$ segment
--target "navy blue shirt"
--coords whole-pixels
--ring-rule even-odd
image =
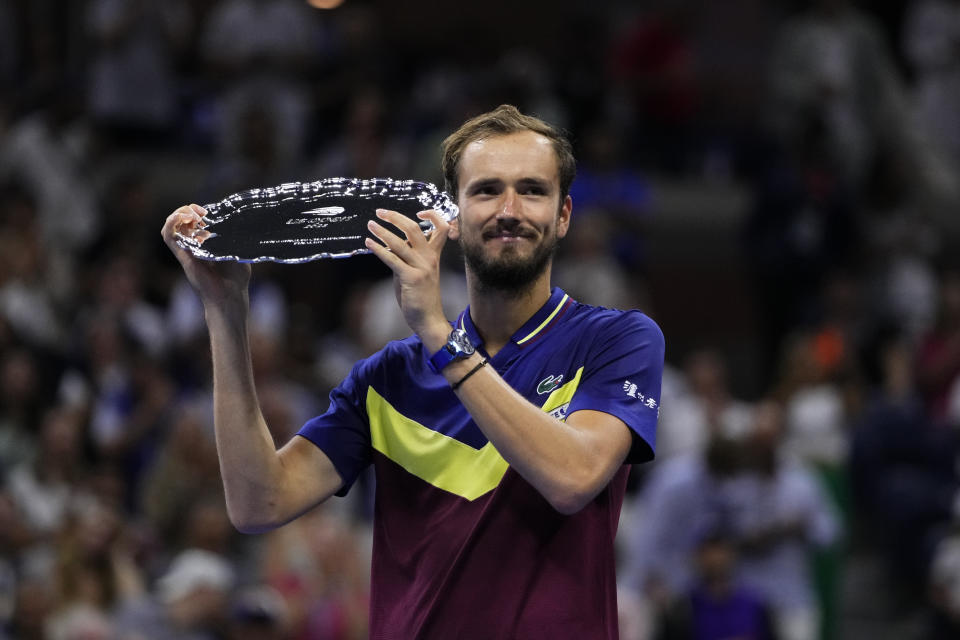
[[[429,369],[429,354],[417,336],[392,343],[359,364],[331,394],[328,412],[307,422],[298,433],[325,451],[344,481],[344,494],[367,465],[375,464],[377,487],[375,508],[371,617],[371,638],[494,637],[616,638],[616,595],[613,544],[629,466],[624,466],[590,505],[571,517],[560,514],[496,452],[442,376]],[[640,311],[620,311],[580,304],[555,287],[548,302],[527,321],[489,362],[509,385],[529,401],[560,420],[579,410],[601,411],[616,416],[631,429],[635,441],[626,462],[641,462],[653,458],[664,355],[664,337],[655,323]],[[467,308],[456,321],[483,353],[482,343]]]

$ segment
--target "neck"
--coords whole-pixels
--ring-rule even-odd
[[[480,284],[468,269],[467,274],[468,293],[470,305],[470,315],[474,325],[483,340],[485,350],[491,357],[509,342],[514,333],[542,307],[549,299],[551,294],[550,271],[549,266],[539,278],[524,290],[508,292],[486,288]]]

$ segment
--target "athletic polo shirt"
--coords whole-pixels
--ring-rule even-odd
[[[367,465],[374,464],[376,477],[370,623],[370,638],[408,640],[420,638],[536,638],[617,639],[617,623],[614,539],[630,466],[624,465],[592,502],[574,515],[561,515],[501,457],[470,417],[444,378],[429,369],[428,354],[417,336],[388,344],[382,351],[359,363],[331,394],[328,412],[307,422],[298,433],[324,450],[344,480],[343,495]],[[664,337],[654,321],[638,311],[619,311],[579,304],[555,287],[549,300],[489,362],[508,384],[528,400],[560,420],[583,408],[606,412],[619,418],[633,431],[634,443],[627,462],[642,462],[653,458],[664,354]],[[482,341],[466,309],[456,321],[482,351]]]

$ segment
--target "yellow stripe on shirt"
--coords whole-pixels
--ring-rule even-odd
[[[414,475],[436,487],[472,501],[496,488],[509,465],[489,442],[479,450],[448,436],[433,430],[405,416],[398,411],[371,386],[368,391],[366,403],[370,424],[372,447]]]
[[[564,294],[558,305],[536,329],[525,337],[517,341],[517,344],[522,344],[530,340],[534,337],[548,325],[558,313],[569,298],[569,295]]]
[[[431,429],[402,414],[372,387],[368,387],[366,402],[373,448],[409,472],[435,487],[472,501],[495,489],[499,484],[509,465],[489,441],[484,447],[477,449],[456,439]],[[552,412],[570,403],[579,383],[584,368],[580,367],[574,379],[551,393],[541,408],[546,412]]]

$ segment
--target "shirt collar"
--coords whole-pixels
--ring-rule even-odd
[[[558,287],[554,287],[547,302],[512,335],[511,341],[518,346],[522,347],[532,342],[547,331],[554,321],[558,319],[572,300],[565,292]],[[482,341],[470,315],[469,305],[460,315],[456,323],[457,327],[465,330],[475,346],[482,346]]]

